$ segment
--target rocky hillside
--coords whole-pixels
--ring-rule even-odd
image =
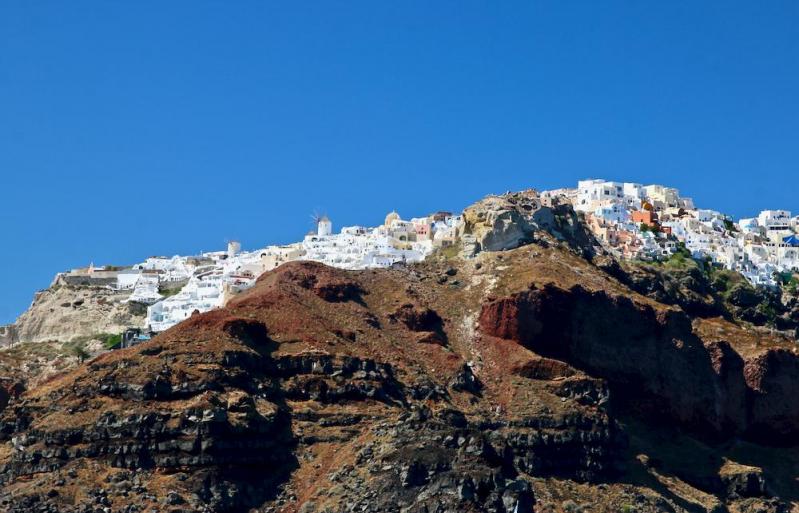
[[[107,345],[110,336],[117,335],[129,327],[141,327],[144,323],[146,307],[140,304],[126,302],[130,292],[114,291],[104,287],[81,284],[69,284],[57,278],[51,286],[41,291],[37,292],[31,305],[13,324],[0,327],[0,385],[7,382],[15,390],[29,389],[57,374],[72,369],[87,359],[108,351]],[[0,405],[4,396],[0,390]]]
[[[799,359],[791,336],[713,312],[687,312],[678,302],[638,292],[626,272],[593,250],[569,215],[550,220],[569,230],[543,229],[538,218],[522,238],[506,230],[500,238],[488,225],[503,227],[504,221],[474,215],[469,230],[483,251],[466,260],[445,252],[420,265],[352,273],[309,263],[290,263],[262,276],[256,286],[223,309],[195,316],[140,347],[104,354],[65,374],[51,378],[25,392],[6,385],[0,424],[0,511],[33,511],[386,512],[786,512],[799,509],[799,450],[793,446],[799,434]],[[488,245],[515,238],[524,246],[504,251],[488,251]]]
[[[141,305],[126,302],[130,292],[114,291],[105,287],[82,285],[71,285],[57,279],[51,286],[37,293],[30,307],[12,325],[7,326],[0,341],[0,347],[21,343],[60,342],[68,342],[78,338],[90,339],[98,334],[109,333],[118,333],[129,327],[142,326],[146,309]]]

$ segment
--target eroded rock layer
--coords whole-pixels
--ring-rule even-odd
[[[377,271],[345,272],[310,263],[289,263],[261,277],[255,288],[235,299],[226,308],[193,317],[151,341],[131,349],[108,353],[24,392],[10,388],[0,399],[0,511],[152,511],[375,512],[788,511],[796,505],[799,458],[791,444],[799,429],[799,409],[790,402],[798,382],[797,357],[791,345],[777,335],[714,318],[693,318],[680,309],[638,294],[585,259],[585,253],[544,233],[533,244],[500,253],[483,252],[471,260],[434,258],[419,266]]]

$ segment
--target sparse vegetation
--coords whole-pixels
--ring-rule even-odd
[[[799,275],[791,272],[786,272],[782,273],[775,273],[774,279],[781,285],[782,289],[792,295],[797,295],[799,292]]]
[[[121,344],[122,340],[122,334],[105,334],[103,337],[103,344],[107,349],[111,349],[116,346]]]
[[[725,300],[727,300],[730,290],[735,286],[744,282],[745,278],[740,273],[726,269],[716,269],[711,267],[710,270],[709,275],[713,289],[720,293]]]
[[[658,226],[654,225],[649,225],[645,223],[641,223],[639,228],[641,232],[651,232],[656,234],[661,232],[661,230]]]
[[[158,291],[162,296],[167,297],[173,296],[179,293],[181,289],[180,287],[173,288],[159,287]]]
[[[676,244],[676,248],[675,255],[680,255],[684,257],[685,258],[692,258],[692,254],[691,252],[686,246],[684,242],[679,242]]]
[[[450,260],[456,258],[460,251],[459,245],[449,245],[451,246],[444,247],[439,250],[439,254],[446,260]]]
[[[789,281],[788,285],[787,283],[786,289],[789,293],[793,295],[797,295],[799,292],[799,279],[795,274]]]
[[[726,269],[714,262],[710,258],[698,259],[693,258],[685,246],[680,244],[674,254],[663,260],[651,262],[637,261],[638,266],[652,272],[649,285],[642,285],[644,290],[656,290],[671,302],[682,305],[685,310],[701,312],[701,316],[720,315],[757,326],[766,326],[780,330],[791,329],[791,321],[785,315],[788,308],[783,301],[781,291],[773,287],[754,286],[740,273]],[[795,294],[799,291],[799,275],[792,273],[775,274],[775,280],[782,285],[782,293]]]
[[[685,246],[683,243],[678,243],[676,251],[667,258],[662,260],[655,260],[651,262],[638,262],[647,265],[655,265],[659,267],[664,267],[669,270],[688,270],[699,267],[699,263],[694,259],[690,251]]]
[[[85,346],[85,342],[80,342],[69,345],[69,354],[77,358],[80,363],[82,363],[91,356],[90,355]]]
[[[62,349],[67,354],[71,354],[74,356],[78,356],[77,350],[74,348],[82,348],[85,352],[87,343],[94,340],[99,340],[106,349],[110,349],[120,343],[122,339],[122,334],[100,333],[96,334],[76,337],[64,345]]]
[[[664,261],[664,265],[669,268],[683,270],[698,267],[698,264],[692,256],[691,252],[686,248],[684,244],[678,243],[677,250]]]
[[[138,316],[142,316],[146,315],[147,311],[147,305],[134,301],[130,301],[127,303],[128,307],[128,311],[133,315]]]
[[[764,302],[758,304],[755,310],[767,319],[766,324],[773,327],[775,326],[776,317],[779,315],[776,309],[773,304],[764,301]]]

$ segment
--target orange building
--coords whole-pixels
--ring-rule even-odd
[[[644,224],[648,226],[659,226],[658,217],[657,213],[656,213],[651,210],[632,211],[632,221],[637,224]]]

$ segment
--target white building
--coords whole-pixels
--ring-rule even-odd
[[[680,196],[677,189],[657,184],[643,186],[633,183],[608,182],[600,179],[580,180],[576,188],[559,195],[573,202],[575,210],[586,213],[589,229],[613,253],[630,258],[663,258],[676,251],[676,242],[683,242],[695,258],[709,258],[715,263],[740,272],[754,284],[774,285],[773,273],[799,269],[799,217],[791,217],[791,211],[771,210],[761,212],[757,218],[742,219],[729,230],[730,219],[717,211],[696,208],[692,199]],[[656,232],[631,222],[632,214],[646,209],[653,210],[657,216],[644,216],[639,212],[637,218],[652,218]],[[552,193],[544,192],[541,197],[550,197]]]
[[[737,224],[738,228],[744,233],[747,234],[751,233],[760,234],[761,230],[756,218],[745,218],[739,220]]]
[[[190,317],[194,311],[203,312],[222,306],[224,298],[222,292],[222,274],[215,269],[193,276],[178,294],[167,298],[149,307],[147,311],[147,324],[150,330],[156,332],[163,331]]]
[[[160,278],[158,274],[154,272],[142,272],[139,276],[136,282],[132,293],[128,300],[145,304],[152,304],[161,300],[162,296],[159,292]]]
[[[679,199],[679,192],[677,189],[655,184],[646,186],[643,188],[644,192],[644,198],[653,205],[660,209],[671,207],[677,207],[681,205]]]
[[[607,206],[624,199],[624,184],[617,182],[609,182],[599,179],[592,179],[590,180],[583,180],[578,182],[577,197],[577,201],[574,206],[575,210],[585,212],[591,212],[602,206]]]
[[[612,204],[614,205],[601,206],[594,210],[593,214],[598,217],[614,223],[627,223],[630,219],[629,210],[621,204]]]
[[[433,250],[433,242],[429,236],[418,237],[419,227],[424,223],[418,222],[403,221],[395,211],[386,216],[384,224],[375,228],[367,228],[359,226],[344,227],[339,234],[329,233],[328,228],[333,225],[324,218],[320,220],[316,234],[310,234],[305,237],[302,243],[303,254],[300,259],[316,261],[335,267],[350,269],[360,269],[391,266],[397,263],[408,263],[422,261]]]
[[[130,290],[134,288],[142,273],[141,269],[126,269],[118,272],[117,277],[117,283],[116,288],[119,290]]]

